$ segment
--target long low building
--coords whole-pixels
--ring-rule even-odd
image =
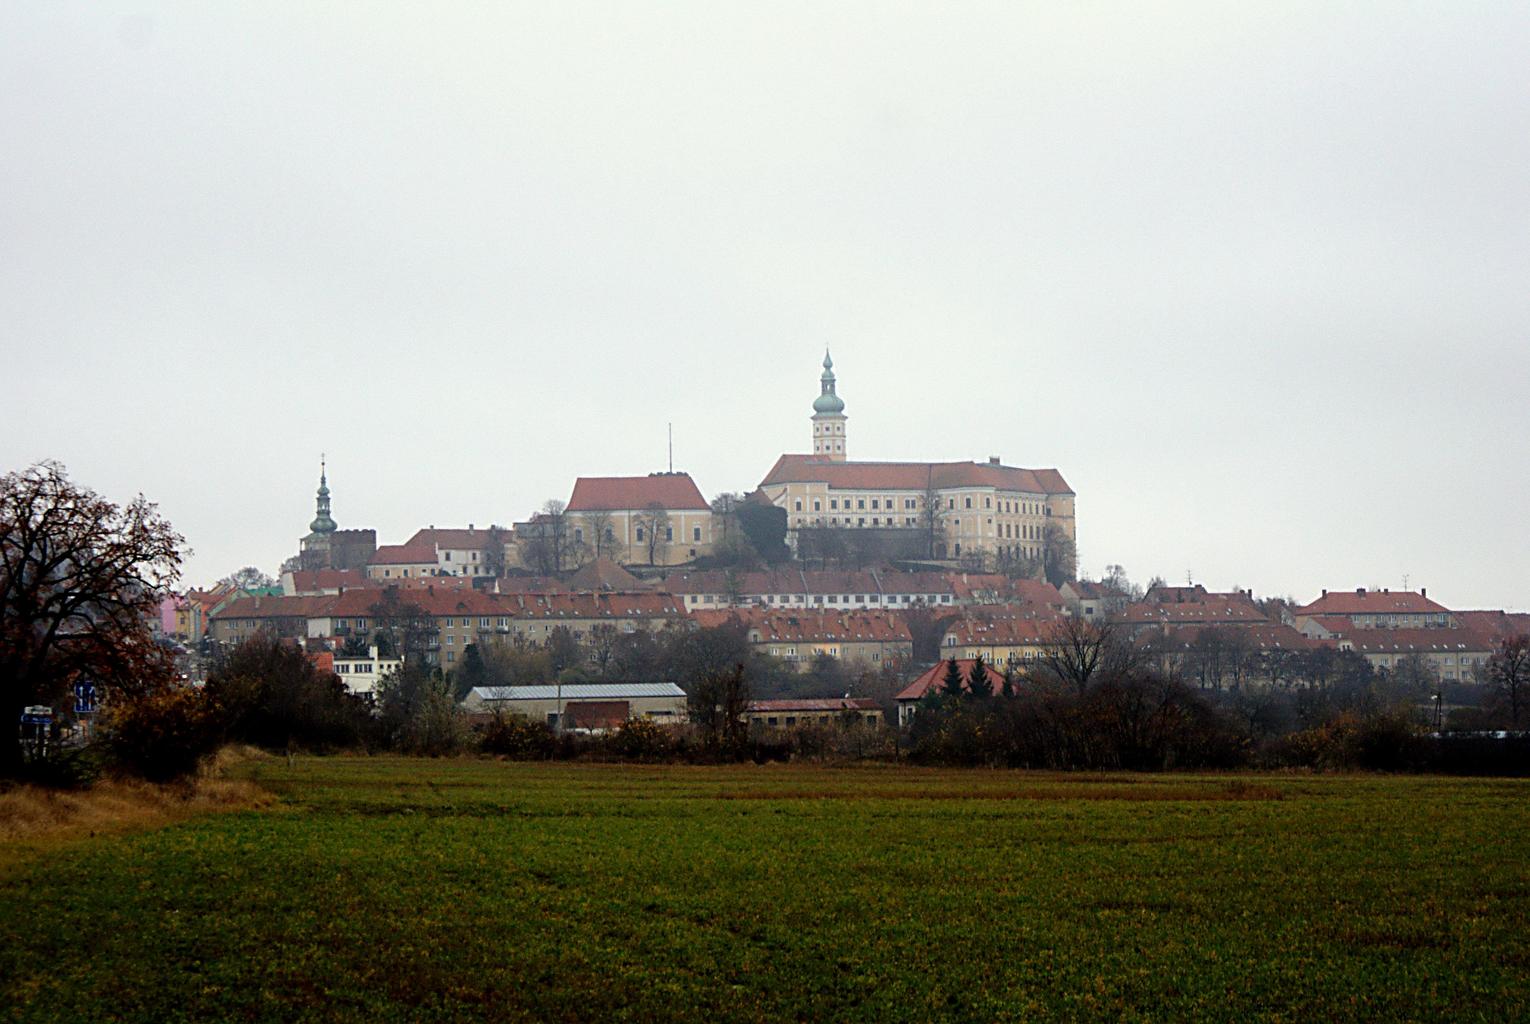
[[[837,698],[807,698],[762,700],[750,702],[744,716],[751,727],[793,727],[824,722],[876,726],[883,724],[885,716],[876,701],[870,698],[841,697]]]
[[[567,728],[609,729],[631,718],[647,718],[663,723],[684,722],[687,716],[686,692],[673,682],[653,683],[582,683],[473,688],[461,704],[469,712],[501,712],[544,722],[555,728]]]
[[[686,616],[670,595],[654,593],[497,594],[428,585],[425,589],[349,590],[334,595],[243,598],[230,603],[212,615],[212,634],[220,644],[235,645],[258,633],[292,639],[370,637],[384,624],[404,618],[421,623],[431,633],[427,662],[452,668],[471,644],[494,641],[542,644],[559,628],[567,629],[576,641],[585,642],[595,626],[609,626],[626,633],[638,629],[657,630]]]

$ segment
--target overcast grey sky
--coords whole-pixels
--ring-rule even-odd
[[[805,451],[823,346],[833,346],[853,458],[986,459],[1059,468],[1077,492],[1082,568],[1122,562],[1130,572],[1311,597],[1321,588],[1417,585],[1452,605],[1530,607],[1530,4],[927,4],[66,4],[10,1],[0,6],[0,340],[5,348],[0,467],[60,458],[77,479],[119,500],[143,490],[190,539],[189,581],[202,583],[249,562],[273,571],[308,528],[320,450],[329,452],[336,520],[397,544],[419,526],[507,523],[570,491],[574,476],[662,470],[666,422],[674,421],[676,462],[708,493],[752,489],[782,451]]]

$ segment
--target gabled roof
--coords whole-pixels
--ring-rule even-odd
[[[709,510],[709,506],[689,474],[681,473],[659,473],[638,477],[581,477],[577,479],[566,511],[573,512],[641,510],[655,504],[667,510]]]
[[[428,546],[432,552],[432,559],[435,551],[448,549],[457,550],[482,550],[490,541],[490,529],[427,528],[419,529],[404,546]],[[509,540],[509,531],[502,531],[502,540]]]
[[[591,562],[582,567],[569,578],[566,589],[573,590],[625,590],[645,589],[647,585],[637,577],[609,559],[602,557]]]
[[[896,695],[895,700],[903,702],[920,700],[933,690],[938,691],[943,682],[949,661],[942,660],[923,672]],[[977,659],[956,659],[964,687],[969,683],[971,670]],[[985,666],[993,691],[998,691],[1002,678],[1002,670],[985,661]]]
[[[927,488],[950,489],[965,487],[991,487],[999,490],[1038,495],[1070,495],[1074,493],[1056,469],[1031,470],[988,463],[958,462],[898,462],[832,461],[806,454],[782,454],[760,486],[797,482],[820,482],[839,490],[894,490],[921,492]]]
[[[1360,588],[1353,591],[1328,592],[1312,603],[1294,610],[1295,615],[1343,615],[1348,616],[1386,614],[1446,614],[1449,610],[1420,593],[1408,591],[1372,590]]]

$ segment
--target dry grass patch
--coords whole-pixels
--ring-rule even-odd
[[[196,778],[177,783],[155,784],[126,779],[107,779],[88,789],[69,791],[22,785],[0,793],[0,844],[32,843],[161,826],[203,814],[268,806],[277,798],[251,781],[226,777],[231,766],[267,756],[254,751],[229,749],[221,752]]]

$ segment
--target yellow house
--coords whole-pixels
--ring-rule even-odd
[[[601,554],[625,565],[680,565],[712,553],[712,510],[688,473],[675,472],[636,477],[578,477],[565,511],[575,548],[591,552],[600,546]]]

